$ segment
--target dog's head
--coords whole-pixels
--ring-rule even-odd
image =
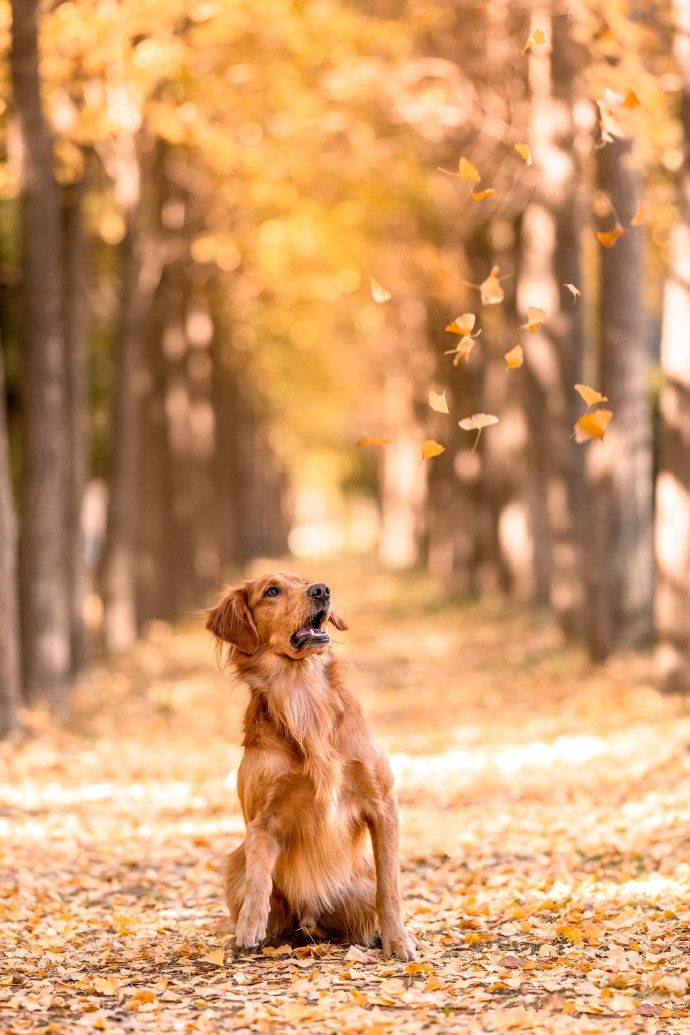
[[[326,625],[331,622],[338,630],[345,630],[348,625],[332,610],[330,589],[323,583],[311,583],[297,575],[281,572],[260,577],[235,588],[228,589],[218,605],[207,612],[206,627],[221,641],[230,645],[242,654],[251,655],[262,649],[298,660],[314,653],[322,652],[329,646],[330,640]]]

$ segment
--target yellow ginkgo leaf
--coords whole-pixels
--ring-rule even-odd
[[[516,344],[515,346],[505,353],[504,358],[509,370],[519,369],[524,364],[524,355],[522,347],[520,344]]]
[[[465,418],[461,419],[458,423],[461,429],[469,431],[476,431],[477,433],[472,448],[472,452],[475,452],[479,442],[483,428],[499,423],[499,418],[491,414],[481,413],[477,413]]]
[[[450,323],[446,325],[445,330],[452,333],[456,333],[464,336],[472,333],[476,320],[476,315],[473,313],[464,313],[457,317]]]
[[[449,409],[445,391],[438,393],[431,389],[429,391],[429,405],[434,411],[445,414],[449,414]]]
[[[602,142],[608,143],[621,138],[625,135],[623,130],[610,108],[605,102],[598,101],[599,117],[599,125]]]
[[[515,149],[525,163],[526,166],[530,166],[533,164],[533,160],[531,150],[528,144],[524,143],[519,143],[515,145]]]
[[[577,299],[577,298],[581,296],[581,290],[571,283],[564,283],[563,286],[570,291],[573,297],[573,305]]]
[[[618,224],[616,227],[609,231],[602,231],[596,232],[596,239],[606,248],[612,248],[620,238],[626,234],[626,230]]]
[[[526,323],[520,326],[531,333],[535,332],[544,324],[547,315],[543,309],[536,307],[528,307],[528,318]]]
[[[374,301],[380,304],[390,300],[392,297],[391,293],[386,289],[372,277],[370,278],[371,288],[371,294]]]
[[[119,983],[114,979],[95,976],[93,980],[94,989],[99,993],[105,995],[117,995],[119,988]]]
[[[637,94],[633,89],[629,89],[626,94],[623,103],[625,107],[630,108],[635,108],[640,106],[641,102]]]
[[[356,442],[356,448],[363,448],[369,446],[385,446],[391,444],[391,439],[376,437],[366,435]]]
[[[481,179],[478,169],[468,160],[464,157],[460,157],[457,176],[464,182],[479,183]]]
[[[492,196],[495,192],[495,189],[491,188],[484,189],[486,190],[476,191],[472,190],[470,195],[473,201],[478,202],[485,200]]]
[[[458,343],[454,349],[446,350],[445,355],[454,355],[453,365],[457,367],[463,358],[468,362],[472,350],[476,343],[476,337],[465,335]]]
[[[536,28],[530,35],[525,44],[522,50],[523,56],[532,47],[542,45],[547,41],[543,30]]]
[[[575,384],[574,388],[585,402],[588,407],[600,402],[607,402],[609,398],[602,394],[598,391],[584,384]]]
[[[613,412],[609,410],[597,410],[585,414],[574,424],[575,440],[578,444],[593,438],[603,439],[609,424],[613,417]]]
[[[422,460],[428,460],[440,455],[445,451],[445,447],[439,443],[433,440],[427,440],[423,443],[421,452],[422,456]]]
[[[643,201],[640,199],[630,223],[630,226],[635,227],[643,225],[645,221],[645,213]]]
[[[223,967],[224,965],[225,953],[223,948],[217,948],[201,958],[203,962],[207,962],[219,967]]]
[[[500,304],[504,298],[504,293],[499,280],[499,266],[494,266],[489,275],[480,286],[482,304],[487,305]]]

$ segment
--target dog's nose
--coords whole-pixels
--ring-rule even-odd
[[[307,595],[311,598],[322,603],[327,603],[330,598],[330,590],[327,585],[320,583],[315,583],[307,587]]]

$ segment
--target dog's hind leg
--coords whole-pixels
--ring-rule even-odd
[[[318,916],[318,926],[329,938],[369,947],[377,946],[379,937],[376,907],[376,887],[373,867],[367,859],[362,869],[354,878],[345,891],[342,899],[336,907]]]

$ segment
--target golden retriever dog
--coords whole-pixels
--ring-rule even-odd
[[[250,697],[244,720],[244,752],[238,774],[238,791],[246,826],[246,839],[228,858],[225,889],[238,949],[299,938],[330,939],[372,947],[380,939],[384,953],[406,961],[414,957],[415,943],[401,921],[399,885],[398,814],[390,766],[345,684],[342,665],[331,654],[327,623],[342,631],[348,627],[332,609],[330,589],[323,583],[310,583],[295,574],[269,574],[227,591],[216,607],[206,612],[207,627],[227,650],[229,661],[249,689]],[[371,835],[374,861],[366,854],[366,831]]]

